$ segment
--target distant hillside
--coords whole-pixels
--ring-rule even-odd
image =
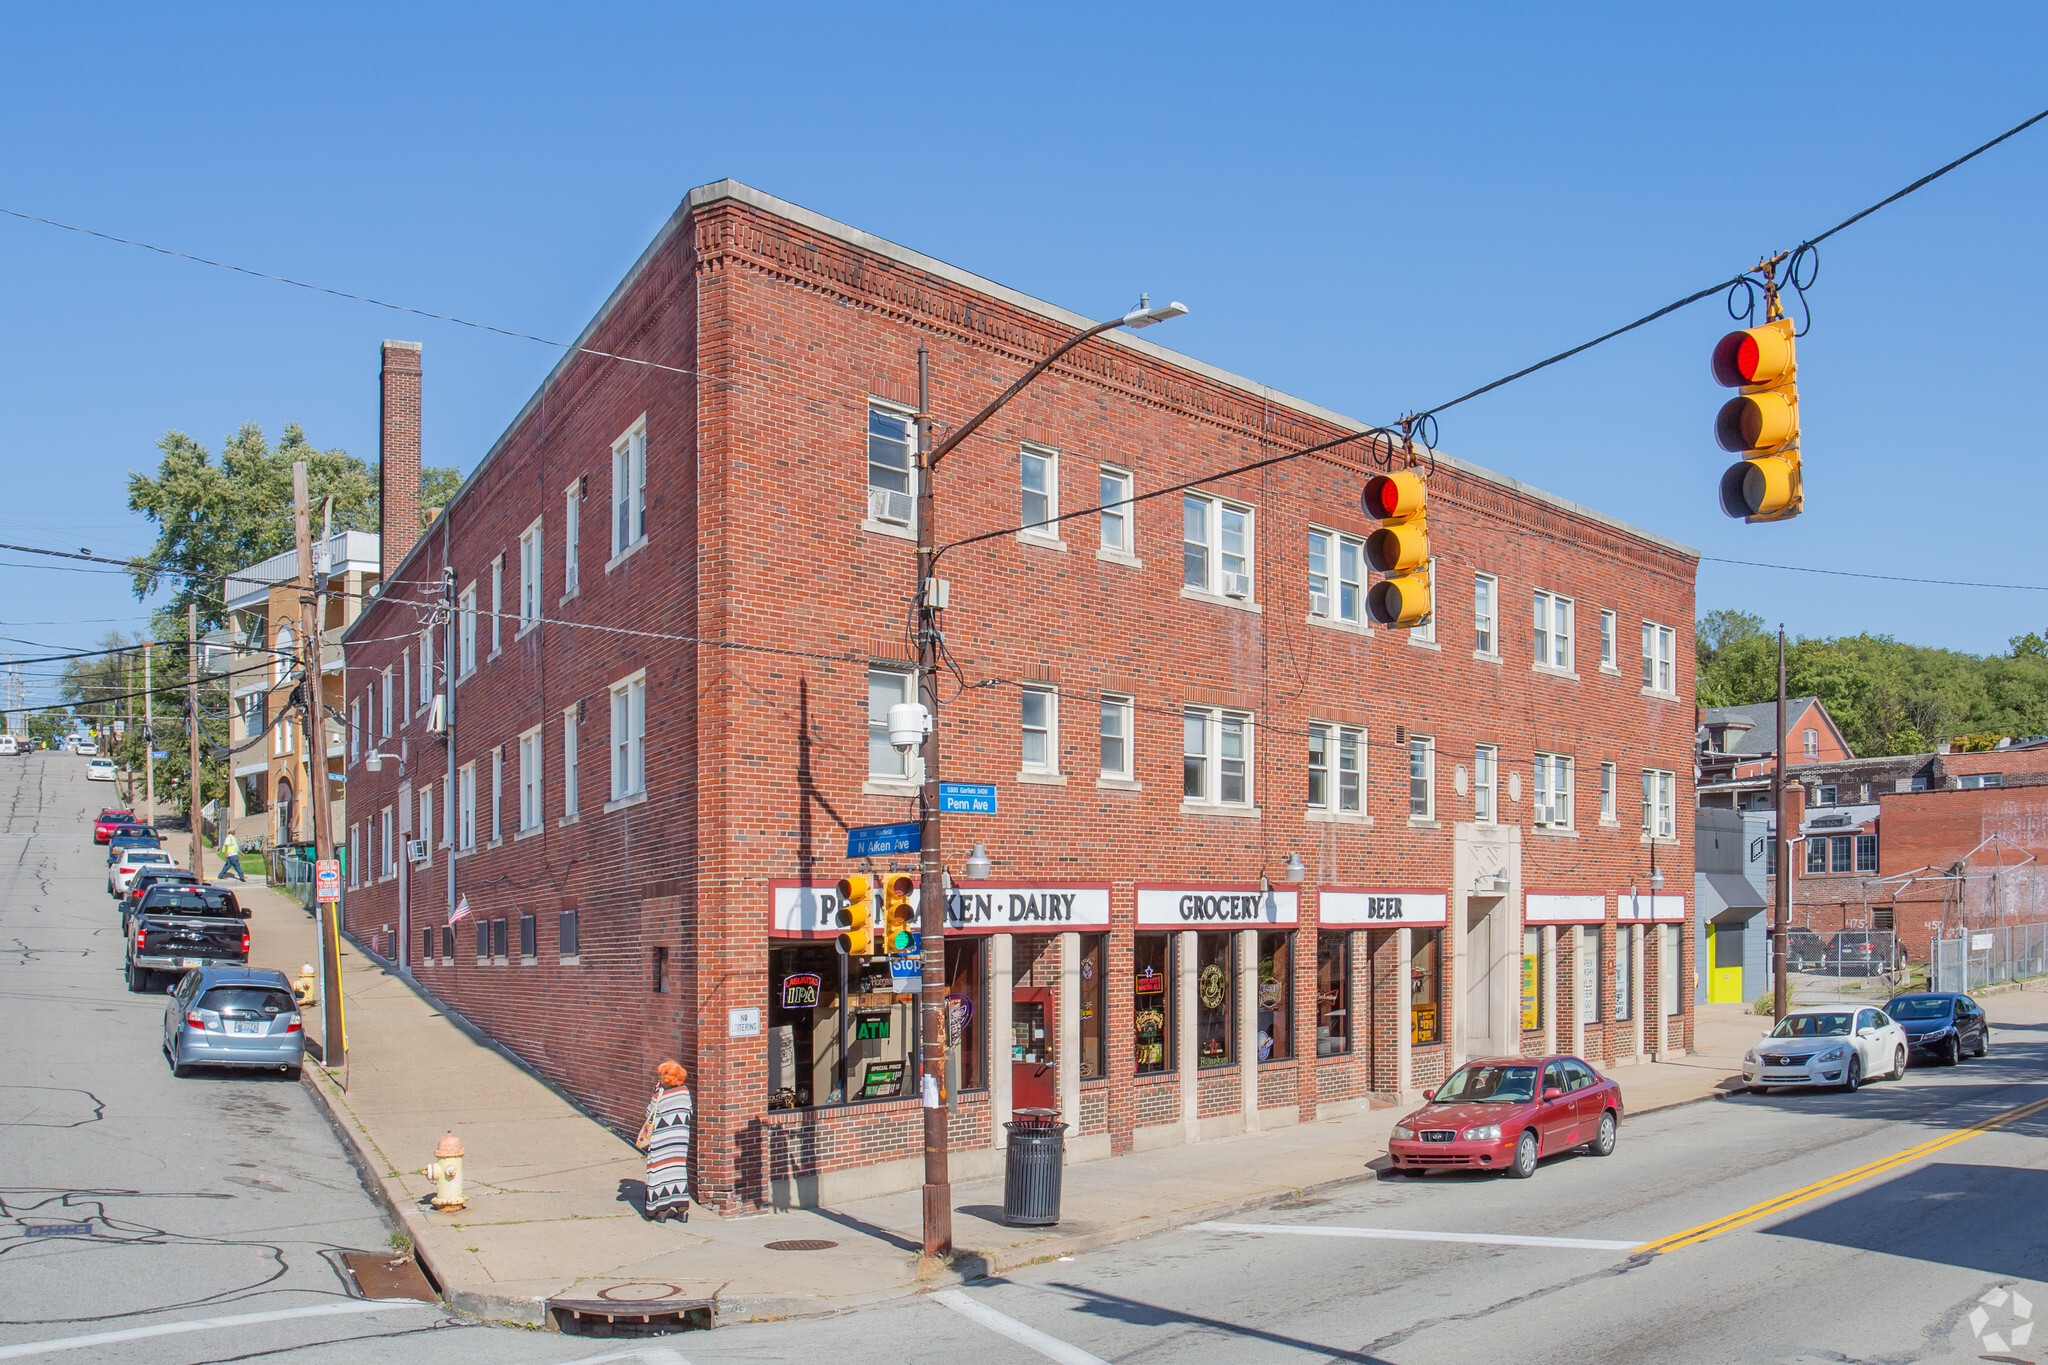
[[[1868,757],[1929,751],[1942,739],[1989,734],[2020,736],[2048,734],[2048,641],[2033,633],[2013,638],[2011,654],[1985,657],[1900,643],[1886,636],[1864,636],[1787,640],[1787,694],[1820,696],[1858,756]],[[1768,701],[1776,695],[1775,635],[1767,633],[1762,616],[1723,609],[1708,614],[1697,623],[1697,696],[1702,707]]]

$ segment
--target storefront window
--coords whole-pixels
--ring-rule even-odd
[[[949,936],[946,943],[946,1011],[949,1072],[955,1091],[982,1089],[987,1086],[984,1038],[985,1023],[984,958],[985,938],[957,938]]]
[[[1528,928],[1523,931],[1523,945],[1521,967],[1522,1002],[1521,1027],[1524,1031],[1536,1030],[1543,1027],[1540,986],[1541,966],[1541,929]]]
[[[770,1108],[816,1107],[856,1100],[892,1098],[915,1094],[916,1012],[914,996],[897,996],[892,990],[885,959],[879,964],[843,957],[832,945],[807,942],[771,946],[768,1053]]]
[[[1681,959],[1680,926],[1673,924],[1659,925],[1659,1000],[1664,1013],[1670,1017],[1682,1013],[1682,1001],[1678,982]]]
[[[1285,932],[1260,934],[1258,940],[1258,1061],[1282,1060],[1292,1058],[1292,1000],[1291,987],[1293,934]]]
[[[1138,934],[1134,938],[1133,1025],[1135,1072],[1140,1075],[1167,1071],[1172,1060],[1174,975],[1174,936],[1167,934]]]
[[[1601,927],[1596,925],[1580,926],[1577,949],[1576,994],[1579,1023],[1596,1024],[1601,1021],[1600,985],[1602,977],[1601,960],[1602,954]]]
[[[1195,991],[1196,1001],[1196,1042],[1198,1067],[1207,1068],[1228,1065],[1233,1057],[1232,1021],[1234,997],[1233,951],[1236,934],[1227,932],[1199,932],[1196,937]]]
[[[1617,927],[1615,962],[1615,991],[1616,1007],[1615,1016],[1617,1020],[1628,1020],[1633,1017],[1634,947],[1634,933],[1630,926],[1622,925]]]
[[[1441,931],[1434,929],[1416,929],[1411,931],[1413,938],[1409,968],[1412,1023],[1411,1041],[1415,1045],[1433,1044],[1441,1041],[1440,996],[1440,951]]]
[[[1084,1081],[1105,1076],[1104,1025],[1104,981],[1106,962],[1106,934],[1080,935],[1079,991],[1079,1075]]]
[[[1351,933],[1341,931],[1323,931],[1317,935],[1316,1027],[1318,1057],[1346,1054],[1350,1049],[1349,989]]]

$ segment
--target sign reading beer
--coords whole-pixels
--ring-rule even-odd
[[[1447,923],[1447,895],[1440,891],[1383,889],[1371,890],[1326,887],[1320,891],[1318,898],[1319,923],[1326,926],[1347,925],[1367,926],[1440,925]]]
[[[1191,929],[1253,927],[1261,925],[1295,925],[1298,921],[1298,893],[1292,890],[1262,890],[1256,886],[1187,886],[1140,886],[1136,891],[1136,923],[1141,926]]]

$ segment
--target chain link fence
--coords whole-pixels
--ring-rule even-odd
[[[1855,1002],[1882,1004],[1900,990],[1905,979],[1895,934],[1889,931],[1847,930],[1828,936],[1806,928],[1790,929],[1787,953],[1788,994],[1792,1005]],[[1776,944],[1772,943],[1767,958],[1766,981],[1774,981]]]
[[[1937,991],[1973,991],[1999,984],[2048,976],[2048,923],[2040,922],[1970,930],[1955,937],[1934,940],[1930,988]]]

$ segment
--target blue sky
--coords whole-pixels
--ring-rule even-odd
[[[379,7],[301,8],[15,8],[0,61],[0,205],[558,339],[573,337],[689,187],[727,175],[1065,306],[1104,316],[1148,290],[1195,310],[1152,338],[1364,420],[1426,407],[1755,263],[2048,105],[2048,12],[2031,6],[1791,8],[1751,16],[1700,7],[1051,6]],[[1786,525],[1747,527],[1718,513],[1708,354],[1729,320],[1714,300],[1444,415],[1443,448],[1729,559],[2048,585],[2041,555],[2040,368],[2048,123],[1828,243],[1800,359],[1809,510]],[[256,281],[14,220],[0,218],[0,448],[8,475],[0,540],[137,553],[153,534],[124,508],[126,473],[155,466],[154,440],[176,427],[213,446],[246,420],[375,457],[377,342],[391,336],[425,341],[427,459],[470,468],[556,358],[547,348]],[[1873,583],[1707,564],[1699,577],[1700,608],[1746,607],[1808,635],[1868,631],[1983,653],[2048,622],[2048,594]],[[70,646],[145,615],[117,576],[0,567],[0,635]],[[1934,528],[1915,525],[1913,497],[1941,505]]]

